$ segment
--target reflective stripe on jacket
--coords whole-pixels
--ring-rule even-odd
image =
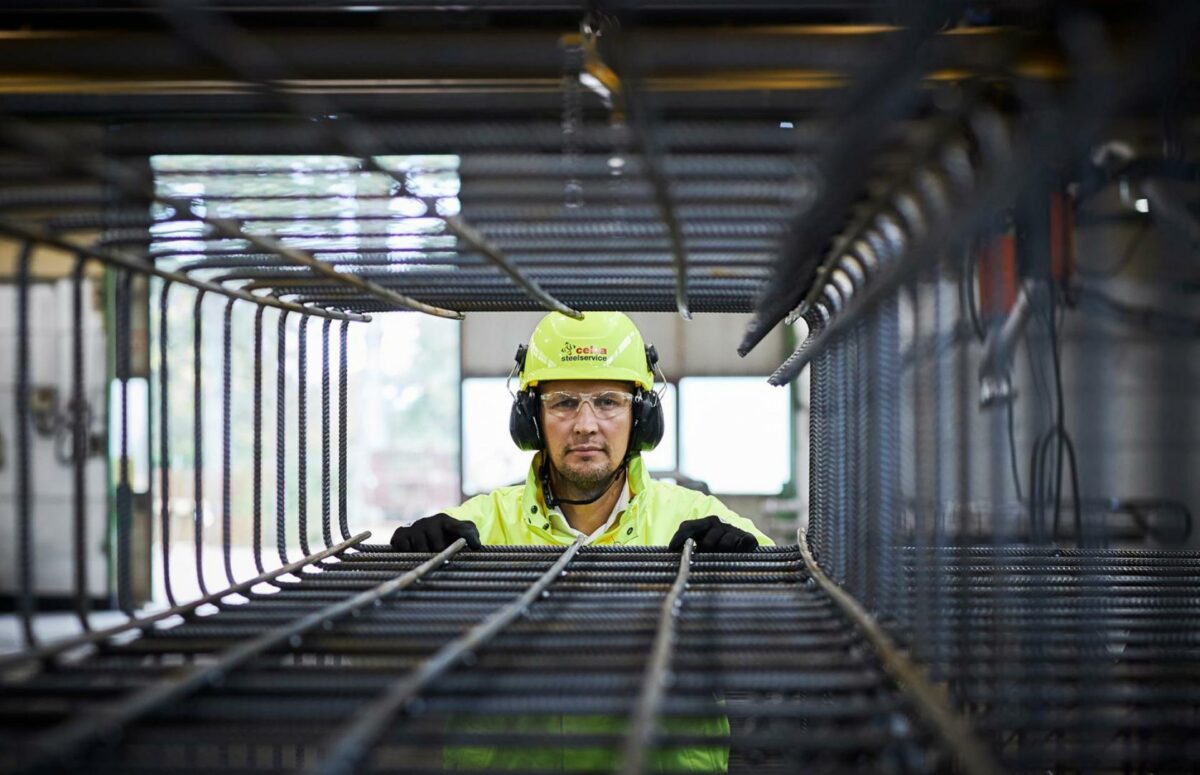
[[[614,749],[553,746],[557,734],[625,734],[628,719],[600,716],[518,716],[498,717],[462,715],[449,720],[450,729],[462,733],[532,734],[543,739],[543,745],[532,747],[457,746],[444,749],[444,767],[449,770],[503,769],[522,770],[611,770],[620,764]],[[774,545],[750,520],[738,515],[714,497],[651,478],[640,456],[634,456],[628,466],[630,498],[628,507],[592,545],[666,546],[682,522],[712,515],[755,536],[761,545]],[[533,459],[525,484],[499,488],[489,494],[473,497],[458,507],[445,510],[451,517],[474,522],[485,545],[570,545],[575,536],[558,529],[550,519],[538,480],[541,452]],[[655,772],[722,772],[728,769],[729,720],[723,716],[664,719],[664,727],[672,732],[711,738],[714,744],[661,749],[652,756],[648,767]]]

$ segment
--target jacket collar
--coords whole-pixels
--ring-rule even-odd
[[[544,496],[541,490],[539,473],[545,452],[539,451],[532,460],[528,472],[522,500],[522,512],[528,522],[542,522],[544,517],[549,513]],[[631,500],[650,485],[651,479],[640,453],[630,457],[627,469],[627,478]]]

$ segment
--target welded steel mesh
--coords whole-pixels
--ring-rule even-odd
[[[921,771],[938,768],[946,761],[904,696],[880,669],[862,635],[809,577],[794,546],[733,555],[687,555],[688,584],[679,597],[668,664],[660,676],[648,671],[649,653],[662,624],[662,603],[680,573],[681,554],[654,549],[582,549],[551,577],[548,587],[502,630],[462,651],[457,639],[511,603],[550,570],[563,551],[548,547],[491,547],[481,552],[460,551],[431,566],[407,588],[368,600],[373,591],[426,562],[428,555],[397,554],[381,546],[359,544],[238,605],[145,636],[5,688],[1,709],[6,769],[34,752],[46,763],[104,771],[227,771],[320,768],[356,721],[377,711],[378,695],[424,671],[438,671],[421,691],[411,691],[383,722],[378,741],[356,762],[356,771],[424,772],[458,761],[526,771],[568,767],[605,771],[620,765],[633,713],[648,682],[661,682],[663,697],[649,739],[648,762],[722,763],[729,756],[731,771]],[[315,624],[246,657],[238,666],[220,665],[226,654],[308,616]],[[184,675],[208,669],[212,674],[203,683],[183,689]],[[138,709],[118,736],[106,723]],[[334,616],[327,612],[359,594],[359,605]],[[96,726],[71,727],[80,716]]]
[[[1200,708],[1197,553],[1146,550],[1187,540],[1192,512],[1169,492],[1119,493],[1081,486],[1062,386],[1067,339],[1087,380],[1104,372],[1107,325],[1134,325],[1156,337],[1195,337],[1195,318],[1121,300],[1080,281],[1070,262],[1070,216],[1101,187],[1119,186],[1131,208],[1181,232],[1192,256],[1200,233],[1190,202],[1171,186],[1200,178],[1183,150],[1200,4],[1078,3],[644,3],[644,18],[583,4],[455,3],[446,29],[424,15],[441,4],[307,2],[285,3],[313,14],[275,14],[276,4],[162,3],[149,22],[139,10],[46,0],[0,42],[0,67],[14,76],[0,96],[0,232],[12,242],[14,595],[25,651],[0,657],[0,770],[436,772],[448,761],[532,770],[654,771],[664,758],[694,756],[697,769],[742,771],[1195,771]],[[801,344],[769,379],[787,385],[808,368],[811,463],[807,531],[796,546],[725,556],[645,550],[513,547],[412,556],[367,543],[347,505],[349,324],[397,309],[439,315],[545,309],[754,313],[739,350],[744,355],[782,324]],[[71,597],[83,635],[56,645],[39,638],[34,435],[40,353],[31,326],[35,282],[66,260],[71,292],[70,395],[58,422],[71,469]],[[84,300],[92,281],[103,282],[113,397],[112,601],[129,621],[96,631],[86,584],[85,468],[92,412],[85,399]],[[150,489],[168,608],[140,611],[150,532],[131,480],[131,382],[152,373],[160,390],[153,448],[165,465]],[[198,598],[183,595],[171,563],[172,385],[190,387],[192,522]],[[233,405],[252,402],[250,509],[234,510]],[[1147,453],[1157,472],[1188,458],[1197,437],[1194,414],[1159,412],[1158,423],[1187,442]],[[1008,235],[1017,246],[1008,276],[1015,300],[981,312],[982,290]],[[223,438],[205,443],[203,392],[220,383]],[[320,400],[299,387],[295,435],[288,426],[287,390],[319,362]],[[252,340],[254,389],[234,394],[234,350]],[[221,469],[221,513],[205,511],[204,467]],[[248,537],[256,576],[233,572],[233,535]],[[193,310],[189,343],[169,323],[167,310],[180,299]],[[1139,145],[1105,142],[1124,120],[1155,139]],[[320,508],[287,512],[292,486],[320,494]],[[1028,348],[1029,380],[1010,375],[1017,338]],[[1081,325],[1066,311],[1106,310],[1103,324]],[[1151,378],[1179,393],[1177,375],[1161,364]],[[1102,406],[1084,406],[1073,428],[1105,416]],[[210,341],[220,340],[221,369],[201,356]],[[226,304],[219,324],[206,319],[204,301]],[[1133,540],[1110,529],[1116,517],[1134,526]],[[262,385],[269,370],[279,375],[274,402]],[[729,20],[750,5],[759,24]]]

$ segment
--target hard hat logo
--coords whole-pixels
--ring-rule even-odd
[[[591,345],[587,346],[576,346],[569,344],[563,348],[560,354],[560,361],[565,362],[594,361],[601,362],[607,360],[608,348]]]

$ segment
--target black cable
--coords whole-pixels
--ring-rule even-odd
[[[1060,331],[1060,325],[1057,319],[1057,288],[1052,286],[1050,296],[1050,340],[1056,401],[1056,434],[1058,442],[1055,463],[1054,496],[1054,519],[1056,528],[1061,512],[1063,467],[1065,455],[1069,454],[1070,459],[1073,495],[1073,510],[1078,542],[1084,542],[1082,506],[1079,496],[1078,474],[1074,446],[1065,427],[1065,405],[1061,374],[1061,363],[1058,338]]]
[[[1024,500],[1020,481],[1018,459],[1015,440],[1014,421],[1014,403],[1011,399],[1007,404],[1007,430],[1009,446],[1010,460],[1010,465],[1014,488],[1017,501],[1020,502]]]
[[[963,306],[967,312],[969,321],[977,339],[981,342],[986,341],[987,333],[980,317],[975,290],[975,279],[977,267],[977,259],[972,253],[964,263],[963,270],[960,277],[960,292]]]

